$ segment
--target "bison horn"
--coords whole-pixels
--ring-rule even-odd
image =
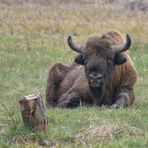
[[[126,43],[119,45],[113,45],[112,48],[113,49],[117,52],[123,52],[129,49],[131,45],[131,38],[129,34],[126,34]]]
[[[69,47],[73,50],[77,52],[81,53],[81,48],[83,48],[79,46],[74,43],[71,36],[68,36],[68,39],[67,39]]]

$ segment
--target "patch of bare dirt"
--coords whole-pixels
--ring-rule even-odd
[[[148,2],[143,0],[137,0],[130,2],[125,5],[125,8],[130,10],[141,11],[147,11],[148,9]]]

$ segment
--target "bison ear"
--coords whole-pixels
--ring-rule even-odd
[[[118,65],[122,64],[126,62],[126,58],[122,55],[123,54],[117,53],[115,57],[115,64]]]
[[[75,62],[78,64],[84,65],[84,62],[83,57],[80,53],[77,57],[76,55]]]

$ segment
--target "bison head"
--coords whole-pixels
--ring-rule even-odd
[[[112,78],[114,70],[115,70],[115,66],[118,65],[122,64],[126,62],[126,59],[121,53],[129,49],[129,48],[131,44],[131,39],[129,35],[130,34],[126,34],[126,40],[125,44],[122,37],[119,33],[115,32],[110,32],[100,37],[95,37],[89,38],[85,45],[83,46],[79,46],[74,43],[71,36],[68,37],[68,44],[72,50],[77,51],[75,52],[81,53],[75,58],[75,62],[79,64],[84,65],[85,69],[85,74],[91,91],[91,95],[94,97],[99,98],[99,100],[103,99],[107,89],[107,87],[109,83]]]
[[[116,65],[120,65],[126,62],[126,58],[121,53],[129,49],[131,44],[131,39],[129,34],[126,34],[126,41],[124,44],[122,36],[116,32],[110,32],[100,37],[95,37],[89,38],[85,45],[83,46],[79,46],[74,43],[71,36],[68,37],[68,44],[72,50],[77,51],[75,52],[81,53],[75,58],[75,62],[79,64],[84,65],[86,78],[87,78],[90,90],[92,97],[96,98],[101,101],[105,96],[106,92],[107,94],[107,89],[108,85],[112,78],[115,68]]]

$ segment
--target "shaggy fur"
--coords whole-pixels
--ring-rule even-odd
[[[133,102],[135,98],[133,89],[137,79],[137,73],[134,65],[127,51],[120,53],[116,53],[110,49],[111,45],[116,45],[120,44],[124,42],[122,35],[118,32],[112,31],[107,33],[100,37],[95,37],[89,38],[85,45],[82,49],[82,53],[78,55],[75,59],[75,63],[70,66],[66,66],[61,64],[55,64],[51,69],[48,76],[46,91],[46,105],[54,107],[58,106],[59,107],[66,107],[71,108],[79,106],[80,104],[85,105],[83,104],[90,105],[108,105],[114,108],[125,107],[130,106]],[[88,78],[88,72],[90,75],[90,71],[87,71],[91,68],[95,68],[100,72],[98,73],[104,74],[104,79],[103,83],[106,85],[98,88],[91,88]],[[108,56],[114,59],[112,66],[108,66]],[[88,64],[85,64],[85,59],[88,60]],[[113,62],[110,59],[109,62]]]

